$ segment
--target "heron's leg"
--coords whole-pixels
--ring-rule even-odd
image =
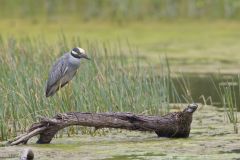
[[[73,92],[73,87],[74,87],[71,81],[65,86],[65,94],[64,99],[65,97],[65,103],[67,112],[73,112],[75,111],[74,107],[74,103],[75,99]],[[69,136],[76,133],[76,130],[74,126],[70,126],[67,131],[68,136]]]
[[[64,91],[61,87],[61,83],[60,82],[58,90],[56,94],[57,98],[58,98],[57,102],[58,102],[57,108],[57,112],[62,113],[60,112],[64,112]]]
[[[69,97],[70,98],[73,94],[73,87],[72,89],[73,86],[71,80],[66,87],[67,93],[67,94]]]
[[[68,112],[74,111],[73,107],[74,109],[74,99],[73,90],[73,86],[71,82],[71,80],[66,86],[65,90],[66,92],[65,91],[66,95],[65,93],[66,97],[65,95],[66,100],[66,104],[67,106]]]
[[[74,103],[73,90],[71,82],[67,82],[69,83],[59,84],[59,90],[57,94],[58,94],[59,102],[59,108],[60,106],[59,111],[62,112],[67,112],[74,111],[73,109]]]

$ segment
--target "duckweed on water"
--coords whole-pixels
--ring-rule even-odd
[[[44,159],[56,159],[63,160],[70,157],[72,160],[82,159],[94,160],[96,159],[121,160],[122,158],[129,159],[147,159],[151,160],[162,159],[184,159],[182,160],[191,159],[197,160],[206,159],[216,159],[221,160],[232,159],[236,159],[240,158],[239,152],[239,142],[240,138],[237,134],[232,134],[232,127],[228,125],[226,121],[224,121],[224,112],[220,112],[212,106],[203,106],[205,107],[194,113],[191,133],[189,138],[178,138],[174,139],[164,138],[158,138],[155,133],[143,132],[132,132],[121,130],[122,131],[115,130],[105,136],[97,135],[93,137],[88,135],[80,135],[73,137],[67,137],[66,135],[61,138],[54,139],[51,144],[45,145],[40,145],[34,144],[37,139],[31,139],[27,147],[31,147],[35,154],[37,159],[43,160]],[[11,154],[20,152],[25,146],[13,146],[9,147],[2,147],[0,151],[0,156],[3,153]]]

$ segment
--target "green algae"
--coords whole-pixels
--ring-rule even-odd
[[[111,132],[105,135],[98,135],[94,136],[84,135],[80,135],[73,137],[64,136],[61,138],[54,139],[51,144],[38,145],[33,143],[37,140],[35,139],[31,140],[27,146],[24,145],[7,147],[1,147],[0,155],[5,154],[5,159],[7,159],[6,153],[15,156],[8,159],[18,159],[15,153],[19,153],[26,147],[30,147],[34,151],[36,158],[41,160],[48,159],[56,159],[60,160],[67,159],[78,160],[76,159],[93,160],[97,159],[108,160],[140,160],[145,159],[149,160],[166,159],[178,159],[182,160],[203,159],[213,159],[220,160],[240,158],[239,142],[240,138],[238,134],[233,134],[233,130],[224,117],[224,113],[219,111],[215,107],[209,106],[205,106],[194,113],[191,133],[189,138],[175,138],[171,139],[167,138],[158,138],[155,133],[118,130],[111,130]]]

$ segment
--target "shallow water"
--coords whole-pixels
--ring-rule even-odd
[[[29,146],[33,150],[36,158],[41,160],[54,159],[62,160],[67,159],[76,160],[74,159],[89,160],[101,159],[110,160],[123,160],[121,159],[133,160],[150,159],[148,160],[163,159],[214,159],[218,160],[235,159],[240,158],[240,138],[239,134],[233,134],[233,128],[230,124],[226,122],[226,118],[223,111],[222,113],[218,108],[211,106],[201,106],[194,114],[191,133],[189,138],[172,139],[166,138],[157,138],[156,134],[144,132],[133,132],[117,130],[113,130],[106,135],[100,136],[80,135],[76,137],[67,137],[54,139],[51,144],[41,145],[33,144],[37,139],[32,139],[28,145],[24,145],[7,147],[1,147],[0,152],[0,159],[7,159],[16,160],[23,149]]]
[[[173,81],[179,94],[185,96],[184,90],[183,87],[184,85],[189,91],[189,93],[194,101],[194,102],[199,103],[204,103],[203,99],[203,95],[206,100],[206,103],[209,105],[219,106],[222,107],[221,104],[221,100],[217,92],[216,87],[222,87],[230,85],[235,89],[236,100],[237,106],[240,106],[240,102],[239,88],[238,84],[239,82],[238,75],[236,74],[226,74],[208,73],[204,74],[202,73],[198,74],[194,73],[184,73],[186,74],[182,74],[179,76],[173,77]],[[240,107],[238,108],[240,111]]]

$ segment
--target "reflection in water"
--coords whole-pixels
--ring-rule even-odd
[[[183,97],[186,93],[185,89],[186,87],[189,91],[191,96],[194,102],[199,103],[206,103],[210,105],[211,104],[217,106],[221,106],[221,100],[217,91],[216,87],[220,87],[222,88],[227,86],[231,86],[234,89],[235,93],[236,100],[237,106],[240,106],[239,89],[239,80],[238,75],[222,74],[182,74],[182,75],[174,77],[173,80],[175,86],[179,94],[179,95]],[[184,102],[183,99],[182,102]]]

